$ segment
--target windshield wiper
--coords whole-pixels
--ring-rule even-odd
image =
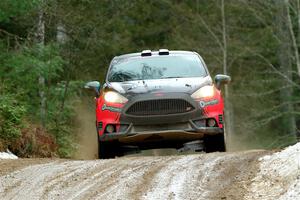
[[[167,76],[165,77],[161,77],[161,79],[175,78],[184,78],[186,77],[178,76]]]

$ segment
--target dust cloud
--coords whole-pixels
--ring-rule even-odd
[[[235,134],[233,134],[226,132],[226,151],[233,152],[241,151],[245,151],[255,149],[262,149],[260,148],[256,148],[252,146],[251,145],[246,139],[239,135]]]
[[[97,157],[97,152],[98,146],[97,141],[97,137],[95,125],[95,104],[93,98],[89,97],[90,98],[84,98],[76,105],[77,125],[76,131],[77,139],[77,150],[74,156],[75,159],[96,159]]]

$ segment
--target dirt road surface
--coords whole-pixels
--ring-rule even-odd
[[[32,159],[28,160],[24,159],[0,161],[0,199],[28,199],[32,200],[37,199],[108,199],[163,199],[206,199],[230,199],[243,200],[246,194],[248,199],[256,199],[249,194],[248,186],[257,172],[258,168],[258,158],[271,152],[263,151],[246,151],[248,152],[230,153],[194,154],[190,155],[156,156],[129,157],[106,160],[70,160]]]

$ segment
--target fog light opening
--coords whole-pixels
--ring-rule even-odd
[[[215,127],[216,126],[216,122],[215,119],[208,119],[207,122],[208,127]]]
[[[107,128],[105,129],[107,133],[111,133],[115,132],[115,126],[111,124],[109,124],[105,127]]]

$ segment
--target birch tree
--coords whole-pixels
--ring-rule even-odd
[[[234,134],[233,122],[234,118],[233,115],[234,115],[232,106],[230,100],[230,96],[229,89],[228,85],[225,85],[225,92],[224,96],[225,104],[225,120],[226,124],[225,124],[228,134],[229,137]],[[221,0],[221,7],[222,27],[222,34],[223,46],[222,50],[223,54],[223,73],[227,75],[228,73],[228,67],[227,63],[228,61],[227,50],[228,52],[227,43],[227,38],[226,23],[225,8],[225,4],[224,0]]]
[[[278,11],[276,18],[276,23],[275,27],[277,27],[277,34],[280,41],[279,43],[278,50],[279,70],[280,68],[281,73],[285,74],[289,79],[292,79],[292,64],[291,60],[292,48],[292,44],[294,43],[293,38],[290,34],[289,23],[288,23],[290,19],[288,10],[287,5],[288,1],[276,1],[276,7]],[[288,102],[282,109],[282,113],[284,113],[282,117],[283,125],[287,133],[295,136],[296,130],[296,124],[294,115],[292,113],[293,109],[293,105],[291,102],[292,88],[287,88],[280,90],[280,97],[282,102]],[[283,85],[289,84],[283,79]]]
[[[217,2],[220,6],[221,20],[221,30],[215,31],[212,30],[212,29],[206,22],[200,14],[199,13],[199,18],[202,25],[206,28],[208,32],[216,43],[217,43],[222,53],[222,68],[223,74],[228,74],[228,54],[227,39],[226,18],[225,2],[226,1],[222,0]],[[233,121],[234,119],[233,114],[234,116],[233,108],[230,103],[230,94],[229,89],[227,85],[225,85],[224,97],[225,105],[225,116],[226,128],[227,136],[231,137],[230,136],[234,134]],[[217,32],[222,32],[221,33],[221,40],[220,38],[217,34]],[[197,1],[197,5],[196,6],[198,10],[199,8],[199,1]],[[230,139],[229,140],[230,143]]]
[[[36,34],[36,41],[40,49],[40,53],[42,54],[43,49],[45,42],[45,25],[44,14],[43,1],[41,1],[40,4],[38,12],[38,18]],[[42,125],[45,127],[46,119],[46,103],[45,84],[45,78],[43,74],[42,69],[39,76],[38,85],[39,83],[40,108],[40,117]]]

